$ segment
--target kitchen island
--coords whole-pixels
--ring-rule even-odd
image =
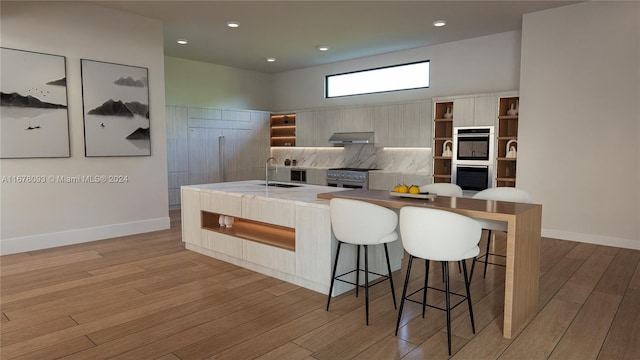
[[[297,184],[292,187],[265,186],[265,181],[259,180],[242,181],[185,186],[181,187],[182,207],[182,238],[187,249],[289,282],[327,295],[329,290],[333,260],[336,252],[337,242],[331,231],[328,200],[318,199],[318,194],[339,191],[336,187]],[[383,274],[387,272],[383,248],[369,247],[370,265],[371,270]],[[354,268],[356,256],[354,246],[348,246],[341,249],[341,258],[338,271],[343,272]],[[392,271],[400,270],[403,251],[401,241],[389,244]],[[337,282],[334,287],[333,296],[347,291],[354,286]],[[221,226],[219,220],[221,216],[233,217],[234,221],[231,227]]]

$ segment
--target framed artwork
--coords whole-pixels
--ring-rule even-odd
[[[85,146],[85,156],[89,157],[110,156],[151,156],[150,139],[148,68],[81,59]]]
[[[0,158],[47,158],[70,157],[70,147],[67,88],[66,83],[66,60],[64,56],[54,55],[7,48],[2,47],[0,51],[0,90],[1,94],[0,109]]]

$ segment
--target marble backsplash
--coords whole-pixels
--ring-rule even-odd
[[[271,148],[271,155],[275,157],[279,165],[283,165],[286,159],[297,160],[297,167],[314,168],[335,168],[346,167],[376,169],[394,172],[408,172],[431,173],[432,163],[432,153],[431,148],[382,148],[369,144],[353,144],[342,147],[327,148],[319,147],[277,147]]]

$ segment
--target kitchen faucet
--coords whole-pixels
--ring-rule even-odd
[[[275,166],[275,171],[277,174],[277,159],[274,157],[270,157],[266,160],[265,167],[265,173],[266,185],[268,189],[269,183],[268,171],[269,169],[269,161],[272,160],[276,163]]]

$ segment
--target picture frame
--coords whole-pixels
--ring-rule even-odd
[[[0,47],[0,76],[2,80],[0,84],[1,99],[0,104],[0,158],[5,159],[40,158],[59,158],[70,157],[70,143],[66,65],[66,58],[63,56],[9,48]]]
[[[85,59],[81,59],[82,90],[84,122],[85,150],[85,157],[134,156],[151,156],[150,131],[149,101],[148,68]]]

